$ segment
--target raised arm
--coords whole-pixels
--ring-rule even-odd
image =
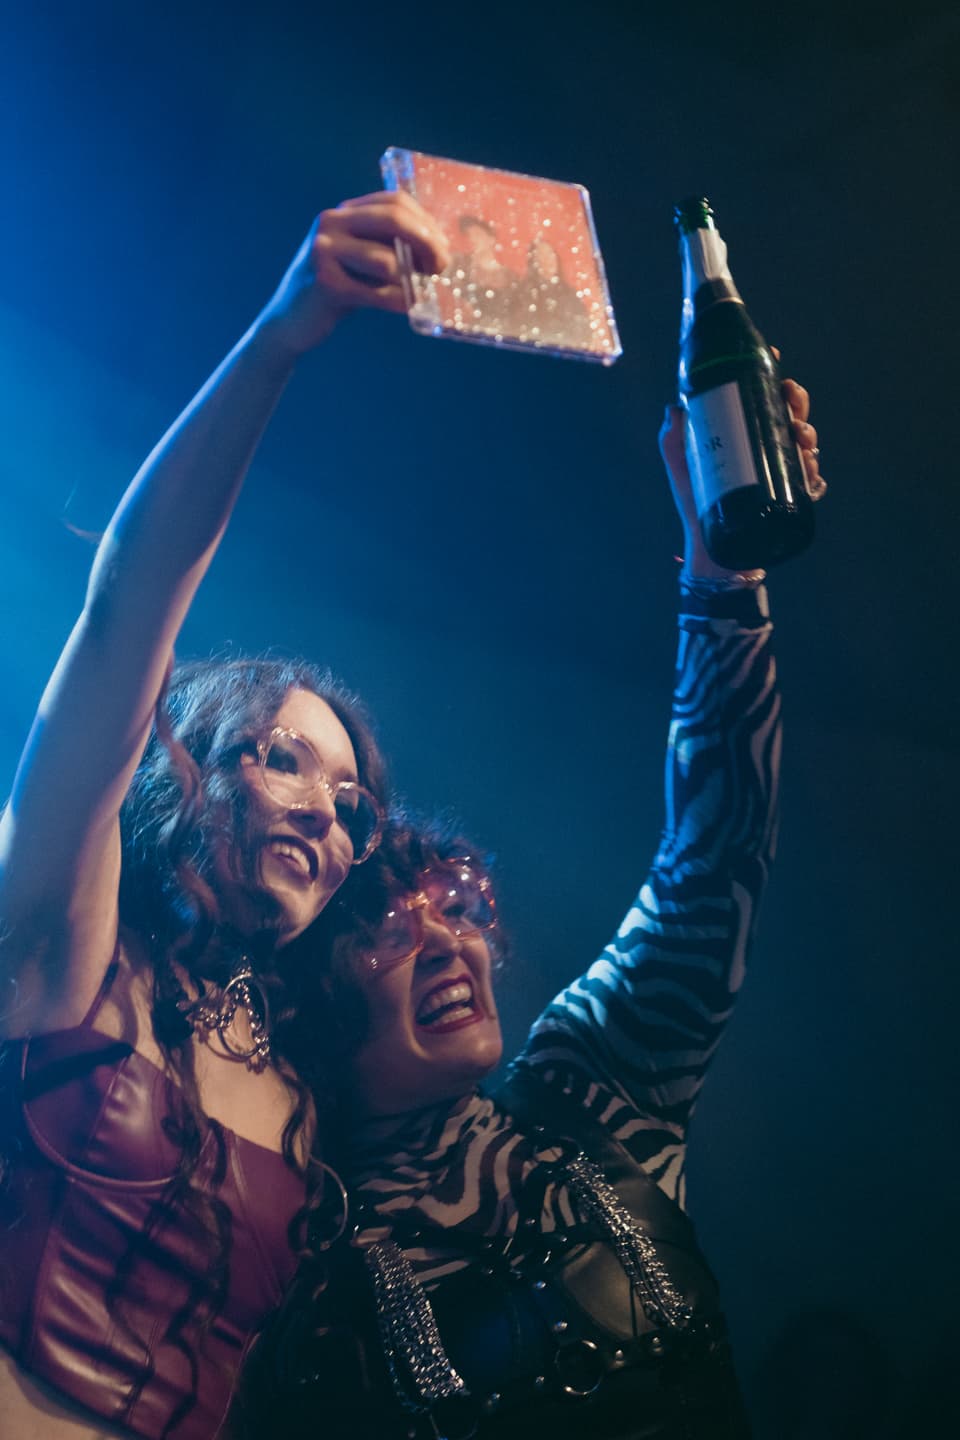
[[[86,1012],[112,954],[117,934],[120,860],[119,809],[145,744],[175,640],[192,599],[216,551],[257,445],[300,356],[327,338],[343,314],[359,305],[395,311],[404,309],[393,241],[409,240],[417,265],[433,272],[447,261],[444,239],[431,219],[407,195],[378,193],[350,201],[318,217],[269,304],[152,452],[124,495],[96,553],[84,607],[42,697],[0,825],[0,1025],[8,1034],[75,1023]]]
[[[673,1194],[681,1193],[686,1128],[701,1085],[742,983],[747,953],[774,849],[780,752],[780,706],[762,573],[735,575],[716,566],[702,548],[685,465],[682,412],[671,408],[661,432],[661,445],[685,532],[676,677],[665,770],[665,823],[654,864],[611,944],[585,974],[557,997],[532,1030],[525,1057],[547,1077],[569,1089],[624,1141]],[[800,386],[787,382],[812,491],[823,489],[814,453],[816,434],[806,421],[810,401]]]

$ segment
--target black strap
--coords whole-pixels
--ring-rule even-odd
[[[493,1097],[524,1129],[567,1148],[581,1150],[599,1166],[608,1182],[616,1188],[629,1190],[629,1210],[650,1236],[697,1250],[692,1223],[680,1207],[642,1168],[621,1143],[570,1096],[547,1084],[529,1064],[520,1061],[512,1064]]]

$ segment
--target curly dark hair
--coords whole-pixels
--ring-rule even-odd
[[[315,923],[317,946],[323,961],[304,972],[304,1003],[298,1016],[291,1017],[290,1030],[293,1046],[304,1059],[303,1079],[309,1084],[319,1113],[324,1117],[325,1152],[337,1164],[339,1126],[349,1113],[345,1091],[350,1082],[351,1060],[366,1037],[369,1021],[365,992],[356,979],[354,961],[356,950],[371,942],[396,893],[418,891],[423,870],[452,858],[471,857],[480,869],[489,871],[493,858],[466,839],[456,821],[447,817],[426,818],[408,809],[395,808],[390,814],[379,848],[365,865],[353,869],[338,892]],[[496,969],[502,968],[507,959],[508,941],[499,925],[487,936]]]
[[[425,819],[406,809],[392,811],[378,849],[366,864],[355,868],[315,923],[323,964],[311,968],[305,980],[307,1001],[290,1023],[298,1053],[312,1050],[302,1073],[315,1098],[326,1158],[336,1171],[349,1149],[351,1061],[366,1036],[369,1022],[365,992],[355,977],[356,950],[371,943],[396,893],[419,891],[423,871],[443,861],[468,857],[482,870],[489,871],[493,859],[466,840],[454,819]],[[304,1240],[298,1271],[281,1304],[262,1331],[243,1372],[230,1423],[237,1440],[252,1440],[269,1430],[300,1435],[316,1425],[315,1394],[305,1382],[313,1342],[340,1329],[340,1321],[332,1322],[325,1300],[333,1271],[346,1255],[357,1255],[343,1240],[331,1250],[329,1245],[341,1208],[318,1188],[303,1215]],[[509,945],[499,925],[486,935],[496,967],[503,968]]]
[[[313,1168],[299,1143],[314,1106],[305,1072],[310,1073],[315,1045],[304,1009],[311,1001],[306,980],[324,952],[315,923],[288,945],[277,948],[266,899],[263,931],[254,938],[234,936],[223,922],[206,870],[211,839],[219,829],[229,829],[234,839],[244,835],[245,795],[239,781],[238,744],[270,726],[291,690],[304,689],[324,700],[345,728],[355,752],[359,782],[385,803],[385,768],[370,725],[358,701],[327,672],[302,661],[244,658],[193,662],[174,669],[157,704],[154,729],[121,809],[122,863],[120,893],[120,922],[146,945],[153,973],[153,1030],[176,1083],[175,1111],[166,1122],[181,1151],[177,1172],[135,1249],[119,1268],[110,1290],[122,1316],[122,1291],[138,1257],[174,1209],[182,1206],[211,1238],[211,1264],[203,1287],[173,1320],[167,1337],[192,1356],[191,1336],[202,1337],[226,1300],[231,1218],[215,1192],[193,1183],[202,1147],[210,1126],[200,1104],[190,1027],[183,1016],[184,975],[201,997],[225,982],[241,948],[253,956],[276,1022],[271,1035],[272,1059],[290,1089],[295,1104],[283,1134],[283,1153],[288,1164],[309,1178]],[[212,1127],[220,1155],[214,1173],[223,1173],[226,1159],[221,1127]],[[254,873],[255,859],[241,855],[239,864]],[[291,1243],[303,1227],[299,1215],[291,1228]]]
[[[156,704],[154,728],[120,811],[122,861],[119,903],[121,927],[138,941],[130,958],[152,968],[153,1028],[169,1072],[170,1113],[164,1117],[164,1128],[180,1149],[176,1173],[121,1262],[106,1292],[113,1318],[143,1350],[143,1382],[151,1373],[150,1348],[128,1314],[125,1296],[138,1261],[154,1252],[158,1237],[174,1213],[183,1212],[209,1247],[209,1265],[168,1325],[164,1338],[182,1351],[196,1380],[199,1349],[226,1299],[232,1218],[218,1193],[227,1162],[223,1127],[207,1118],[200,1104],[191,1029],[181,1009],[185,980],[201,997],[223,984],[242,950],[254,960],[275,1020],[270,1053],[295,1102],[281,1141],[285,1160],[307,1181],[307,1205],[291,1224],[290,1237],[295,1249],[316,1199],[319,1142],[308,1157],[301,1142],[314,1105],[307,1078],[315,1069],[316,1039],[303,1009],[315,998],[307,981],[325,953],[315,922],[289,945],[279,947],[266,904],[263,932],[253,939],[234,935],[224,923],[206,872],[210,842],[219,829],[241,841],[239,865],[255,873],[255,857],[242,855],[245,813],[244,787],[239,784],[239,743],[271,726],[291,690],[306,690],[324,700],[344,727],[353,746],[360,783],[385,805],[385,766],[360,702],[327,672],[300,660],[237,658],[193,662],[173,669]],[[18,1217],[5,1202],[16,1158],[13,1121],[0,1127],[0,1223],[14,1225]],[[209,1184],[197,1180],[201,1150],[209,1134],[214,1148]],[[164,1434],[174,1429],[195,1401],[187,1394],[167,1421]],[[15,1058],[0,1046],[0,1066]],[[0,1099],[15,1091],[0,1085]]]
[[[240,741],[269,727],[291,690],[304,689],[324,700],[347,731],[356,756],[360,783],[384,803],[384,765],[368,720],[358,700],[327,672],[300,660],[242,659],[195,661],[175,668],[157,705],[156,724],[120,811],[123,857],[120,897],[121,921],[141,933],[156,936],[162,950],[175,942],[182,958],[202,955],[220,922],[216,900],[203,875],[203,860],[209,842],[214,802],[228,801],[231,828],[235,828],[244,801],[234,767],[223,763]]]
[[[302,1007],[301,982],[317,964],[324,947],[314,924],[288,946],[276,948],[269,897],[264,897],[263,931],[255,937],[235,937],[221,919],[217,900],[204,869],[216,829],[229,829],[234,838],[244,835],[245,797],[236,760],[241,742],[270,726],[291,690],[304,689],[323,699],[344,726],[356,755],[359,782],[385,803],[385,767],[368,720],[357,699],[328,673],[303,661],[243,658],[191,662],[174,670],[157,706],[155,727],[121,808],[122,862],[120,892],[120,922],[148,943],[153,972],[153,1022],[157,1039],[199,1118],[189,1035],[178,1002],[184,998],[180,975],[184,972],[202,997],[209,982],[224,983],[241,947],[253,956],[279,1022],[272,1051],[296,1091],[300,1059],[285,1042],[292,1035],[288,1023]],[[289,1162],[304,1118],[304,1104],[299,1104],[284,1136],[284,1152]],[[240,855],[239,864],[253,874],[255,857]]]

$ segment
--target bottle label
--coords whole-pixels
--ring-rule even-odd
[[[686,399],[688,422],[687,433],[687,457],[697,514],[702,517],[720,496],[735,489],[760,483],[756,468],[739,387],[735,380]]]

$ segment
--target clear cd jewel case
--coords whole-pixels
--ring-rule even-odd
[[[406,190],[437,220],[445,232],[454,258],[439,276],[414,272],[408,246],[398,246],[411,326],[419,333],[610,364],[622,354],[587,191],[582,186],[481,166],[391,146],[380,159],[385,188]]]

